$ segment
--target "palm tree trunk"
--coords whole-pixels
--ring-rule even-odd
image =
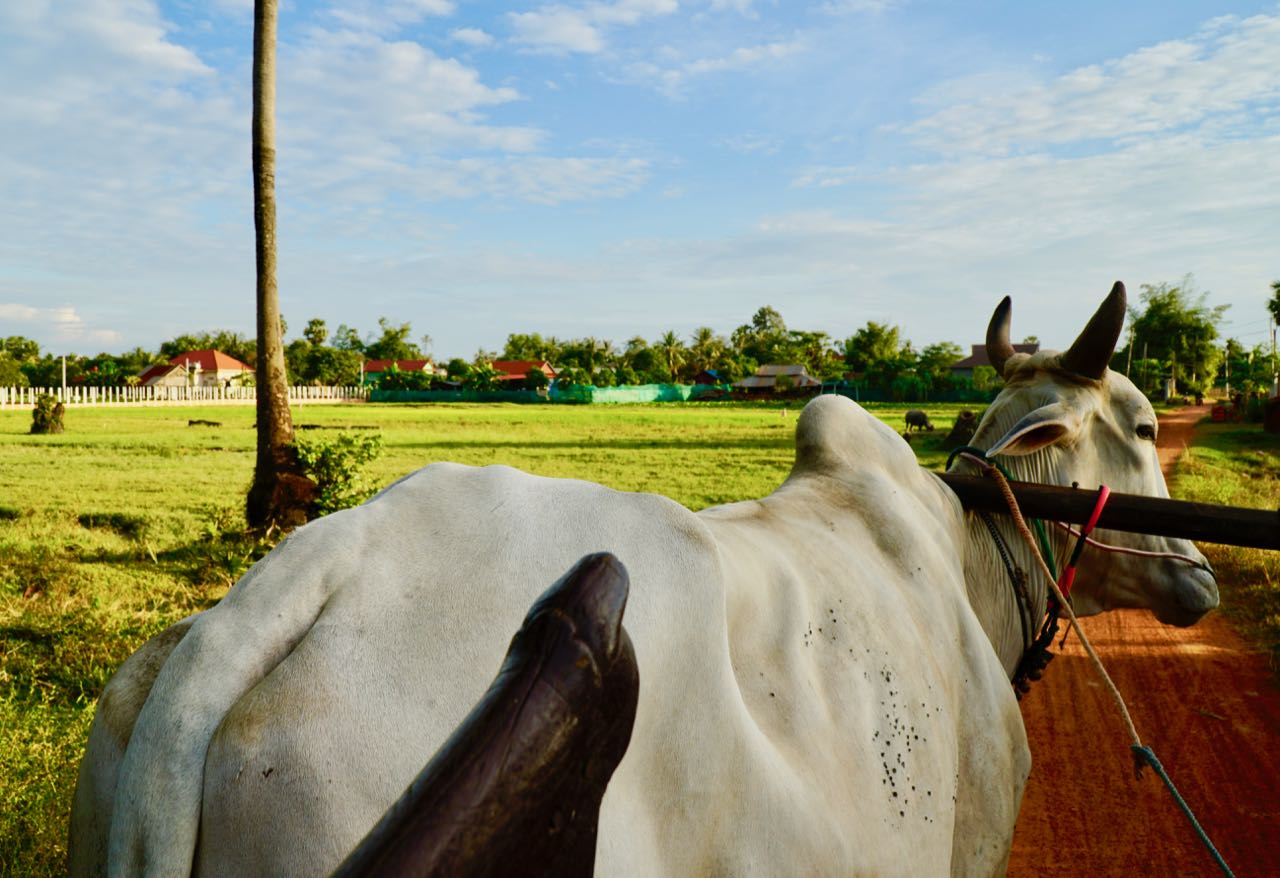
[[[254,477],[246,502],[246,518],[252,529],[265,530],[274,526],[288,528],[305,522],[315,486],[300,473],[293,445],[294,433],[289,406],[276,275],[275,146],[275,57],[277,26],[277,0],[256,0],[254,19],[252,149],[257,280],[256,285],[257,335],[257,453]]]

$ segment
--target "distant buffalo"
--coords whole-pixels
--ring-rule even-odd
[[[926,413],[921,410],[908,410],[905,414],[905,419],[908,433],[913,427],[918,430],[922,430],[926,429],[930,431],[934,430],[934,426],[930,421]]]

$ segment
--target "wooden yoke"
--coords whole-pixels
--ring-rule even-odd
[[[1112,493],[1098,523],[1098,528],[1254,548],[1280,550],[1280,511],[1241,508],[1128,494]],[[1095,489],[1063,487],[1023,482],[1009,482],[1024,517],[1076,524],[1087,522],[1097,495]],[[1009,509],[996,483],[983,477],[950,473],[935,473],[958,497],[965,509],[1005,514]]]

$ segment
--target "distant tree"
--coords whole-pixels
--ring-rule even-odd
[[[0,348],[19,364],[36,360],[40,355],[40,348],[37,342],[26,337],[14,335],[6,338],[0,344]]]
[[[469,373],[463,381],[464,386],[470,389],[480,391],[490,391],[498,388],[500,373],[494,368],[490,359],[479,355],[471,364]]]
[[[295,385],[309,383],[306,378],[306,368],[307,358],[311,351],[313,345],[303,337],[289,343],[284,350],[284,355],[288,384]]]
[[[1280,280],[1271,282],[1272,295],[1271,299],[1267,301],[1267,307],[1272,319],[1275,323],[1280,324]]]
[[[728,345],[725,339],[715,333],[711,327],[703,326],[697,328],[691,336],[687,364],[690,379],[700,371],[718,368],[719,362],[724,356]]]
[[[320,318],[312,318],[307,323],[302,336],[312,345],[323,345],[327,339],[328,333],[326,322]]]
[[[364,344],[357,330],[344,324],[339,324],[333,335],[333,346],[340,350],[360,352],[364,352]]]
[[[950,367],[963,358],[964,352],[960,346],[951,342],[940,342],[926,346],[920,353],[916,366],[917,375],[925,381],[931,390],[945,389],[950,386],[952,374]]]
[[[464,381],[471,372],[471,365],[465,360],[461,358],[453,358],[448,361],[447,367],[447,372],[450,378],[455,381]]]
[[[1146,350],[1147,358],[1160,361],[1159,375],[1148,375],[1149,391],[1160,392],[1162,378],[1173,377],[1176,389],[1205,391],[1211,385],[1218,371],[1224,352],[1217,344],[1218,328],[1228,306],[1207,306],[1208,293],[1197,289],[1190,275],[1177,284],[1142,284],[1139,304],[1130,307],[1131,343],[1138,354]],[[1112,361],[1113,367],[1123,368],[1129,357],[1129,345],[1118,350]]]
[[[667,380],[672,382],[676,381],[679,368],[684,361],[685,355],[685,348],[675,331],[666,331],[654,346],[661,358],[666,368]]]
[[[875,364],[898,360],[903,347],[899,327],[873,321],[869,321],[864,327],[856,331],[854,335],[845,340],[843,346],[845,361],[850,371],[862,373],[872,369]]]
[[[29,381],[21,369],[20,364],[15,358],[6,351],[0,351],[0,387],[24,387],[29,386]]]
[[[549,380],[545,372],[538,368],[531,368],[526,372],[525,379],[525,384],[528,390],[538,390],[546,388],[549,384]]]
[[[509,334],[500,359],[544,361],[560,363],[563,344],[554,337],[543,338],[539,333],[523,334]]]
[[[236,332],[225,330],[183,334],[162,343],[159,350],[161,360],[166,361],[185,353],[198,350],[218,350],[251,365],[255,365],[257,360],[256,341]]]
[[[974,367],[972,375],[972,385],[974,389],[984,391],[995,389],[1001,384],[1001,380],[995,369],[989,365],[979,365]]]
[[[357,385],[360,377],[362,357],[358,352],[320,345],[314,345],[307,354],[304,374],[305,380],[309,383],[326,386]]]
[[[1039,344],[1040,340],[1038,336],[1034,335],[1026,335],[1022,341],[1023,344]]]
[[[380,317],[378,322],[381,333],[378,338],[365,345],[364,352],[369,359],[418,359],[423,357],[419,347],[408,340],[412,332],[411,323],[394,324],[384,317]]]

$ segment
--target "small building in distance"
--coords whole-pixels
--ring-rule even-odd
[[[140,373],[138,383],[143,386],[201,386],[205,387],[241,385],[253,378],[254,368],[236,358],[217,350],[208,349],[181,353],[169,359],[168,364],[155,364]]]
[[[376,382],[382,374],[393,366],[400,372],[421,372],[428,375],[433,375],[438,372],[432,359],[371,359],[364,362],[363,367],[363,374],[366,381]]]
[[[693,380],[695,385],[722,385],[731,383],[725,375],[720,370],[710,369],[703,369],[696,374]]]
[[[548,382],[553,381],[559,373],[545,360],[534,361],[520,360],[495,360],[490,364],[498,372],[497,381],[505,383],[525,382],[529,372],[533,370],[541,371],[547,378]]]
[[[955,363],[950,366],[952,374],[961,377],[972,379],[974,369],[978,366],[989,366],[990,364],[985,344],[972,344],[971,355]],[[1015,353],[1035,354],[1041,348],[1038,342],[1012,344]]]
[[[734,388],[752,391],[772,391],[797,388],[820,387],[822,383],[806,373],[804,366],[797,364],[770,364],[760,366],[754,374],[735,383]]]
[[[139,386],[177,387],[188,386],[188,374],[186,368],[180,363],[158,363],[148,367],[141,372],[138,377]]]

